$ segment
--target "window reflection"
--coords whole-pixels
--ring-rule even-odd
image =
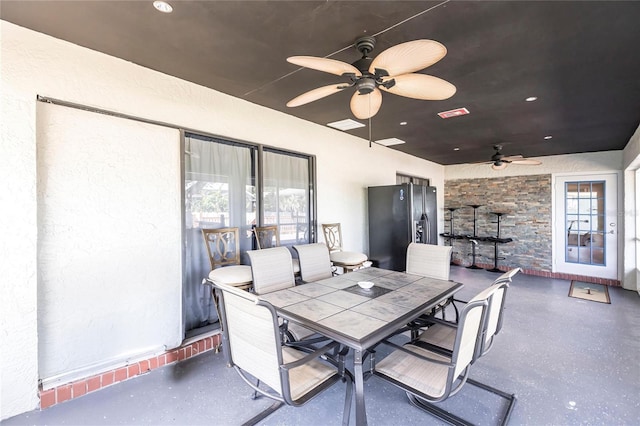
[[[582,181],[580,182],[569,182],[565,184],[565,228],[566,234],[565,249],[565,262],[595,265],[604,265],[604,233],[605,213],[604,209],[605,201],[605,181]]]

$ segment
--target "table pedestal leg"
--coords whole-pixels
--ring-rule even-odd
[[[367,425],[366,413],[364,395],[364,376],[362,362],[363,364],[363,353],[359,350],[354,350],[354,370],[355,392],[355,418],[357,426],[363,426]]]

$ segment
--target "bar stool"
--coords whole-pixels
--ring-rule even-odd
[[[480,266],[476,265],[476,250],[478,242],[481,238],[477,236],[477,218],[476,214],[477,210],[482,205],[468,205],[473,208],[473,236],[467,238],[471,242],[472,253],[471,251],[472,260],[472,264],[466,267],[469,269],[482,269]]]

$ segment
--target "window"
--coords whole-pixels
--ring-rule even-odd
[[[311,189],[310,180],[311,170],[309,157],[292,154],[279,151],[265,150],[263,157],[264,161],[263,184],[263,210],[261,225],[278,225],[281,245],[303,244],[311,242],[309,231],[309,226],[311,214]]]
[[[430,179],[426,178],[417,177],[398,173],[396,175],[396,184],[411,183],[417,185],[430,186]]]
[[[605,181],[582,181],[565,183],[566,247],[566,262],[599,265],[603,265],[605,257],[604,249],[605,199]]]

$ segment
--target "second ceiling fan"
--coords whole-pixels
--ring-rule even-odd
[[[501,153],[502,149],[502,145],[494,145],[495,152],[491,158],[491,160],[487,162],[483,162],[483,164],[490,164],[493,170],[501,170],[506,168],[509,164],[532,165],[539,165],[543,164],[540,161],[531,159],[524,158],[522,155],[516,155],[506,156]]]
[[[385,50],[373,59],[368,56],[375,46],[375,39],[371,37],[362,37],[356,41],[355,47],[362,54],[362,58],[352,64],[332,59],[308,56],[293,56],[286,59],[289,63],[348,78],[347,82],[320,87],[301,94],[287,103],[288,107],[300,106],[352,87],[357,88],[350,101],[350,109],[357,119],[367,119],[374,116],[380,109],[382,102],[382,91],[410,98],[424,100],[445,100],[456,94],[456,86],[440,78],[415,72],[434,64],[446,55],[447,50],[441,43],[431,40],[416,40],[399,44]]]

